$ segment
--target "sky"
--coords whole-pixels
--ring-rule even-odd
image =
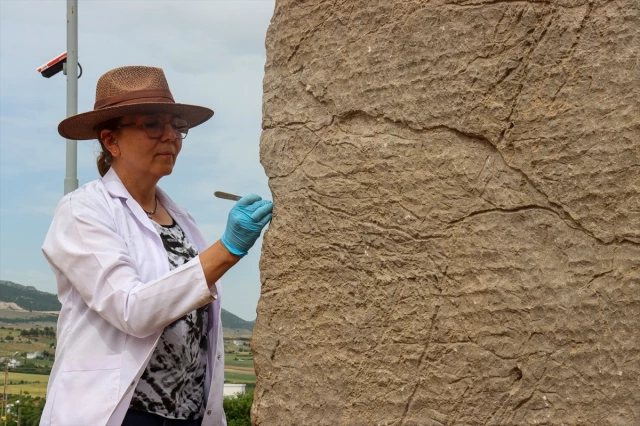
[[[108,70],[125,65],[145,65],[163,68],[176,102],[207,106],[216,112],[212,119],[190,131],[172,174],[158,183],[174,200],[190,212],[210,244],[222,237],[232,202],[213,198],[213,192],[219,190],[243,195],[252,192],[271,200],[267,177],[259,160],[259,141],[261,130],[262,83],[265,59],[265,36],[274,8],[274,0],[198,0],[163,1],[159,0],[78,0],[78,52],[83,74],[78,83],[78,113],[93,109],[97,79]],[[64,188],[66,141],[57,134],[57,124],[66,117],[66,76],[60,73],[48,79],[41,76],[35,69],[66,50],[66,0],[0,0],[0,279],[33,286],[42,291],[56,293],[55,278],[41,251],[41,246]],[[260,295],[259,263],[261,238],[245,258],[223,277],[223,308],[247,320],[255,320],[257,303]],[[78,177],[80,186],[99,177],[95,164],[98,141],[78,141]]]

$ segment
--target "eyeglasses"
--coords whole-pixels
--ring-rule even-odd
[[[167,123],[169,123],[174,131],[176,138],[183,139],[187,136],[189,128],[188,123],[182,119],[176,119],[166,122],[156,117],[148,117],[142,120],[132,123],[123,124],[116,127],[119,128],[131,126],[142,127],[150,138],[157,139],[163,135]]]

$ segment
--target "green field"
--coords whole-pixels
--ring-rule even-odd
[[[225,353],[225,381],[237,383],[255,383],[256,379],[252,355],[252,353]]]
[[[9,371],[7,393],[15,395],[19,394],[21,389],[23,393],[28,392],[31,396],[36,397],[38,396],[45,397],[49,376],[45,375],[34,374],[16,373]],[[4,374],[2,374],[1,382],[4,389]]]
[[[49,338],[42,336],[34,337],[20,336],[21,330],[16,328],[0,328],[0,357],[9,356],[16,352],[22,353],[27,352],[45,351],[54,352],[54,351],[50,345],[55,344],[55,338]],[[7,337],[12,338],[14,340],[7,340]],[[17,359],[22,361],[22,359],[18,358]]]
[[[251,353],[244,353],[240,354],[236,353],[231,354],[227,353],[225,356],[225,367],[236,367],[249,369],[253,370],[254,368],[253,361],[253,357]]]
[[[255,374],[247,374],[234,372],[225,370],[225,381],[231,383],[256,383],[256,378]]]

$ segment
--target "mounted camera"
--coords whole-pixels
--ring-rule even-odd
[[[67,51],[58,56],[48,62],[37,69],[38,72],[42,74],[43,77],[49,78],[63,70],[65,64],[67,60]]]

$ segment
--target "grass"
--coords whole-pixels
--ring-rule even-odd
[[[225,378],[228,382],[243,383],[255,383],[256,378],[252,355],[249,353],[232,353],[230,354],[225,354]]]
[[[243,352],[239,353],[225,353],[225,381],[235,383],[255,383],[256,379],[252,354]]]
[[[16,373],[9,371],[8,378],[8,383],[10,383],[7,388],[7,393],[16,395],[20,393],[20,390],[27,392],[34,397],[40,396],[41,397],[45,397],[49,376],[45,375],[34,374]],[[4,373],[2,373],[2,385],[4,388]],[[15,383],[23,381],[23,384],[17,384]]]
[[[32,352],[48,350],[50,352],[55,351],[51,348],[51,344],[56,342],[54,338],[47,338],[43,336],[35,337],[20,336],[20,330],[16,329],[6,329],[0,329],[0,357],[12,355],[15,352],[19,350],[20,354],[17,358],[18,360],[23,361],[21,355],[25,352]],[[7,336],[12,336],[14,340],[6,340]]]
[[[253,370],[254,369],[253,360],[252,354],[239,354],[225,354],[225,366],[229,366],[236,367],[245,368]]]
[[[256,383],[256,378],[255,374],[250,374],[238,373],[229,371],[225,371],[225,381],[232,383]]]

